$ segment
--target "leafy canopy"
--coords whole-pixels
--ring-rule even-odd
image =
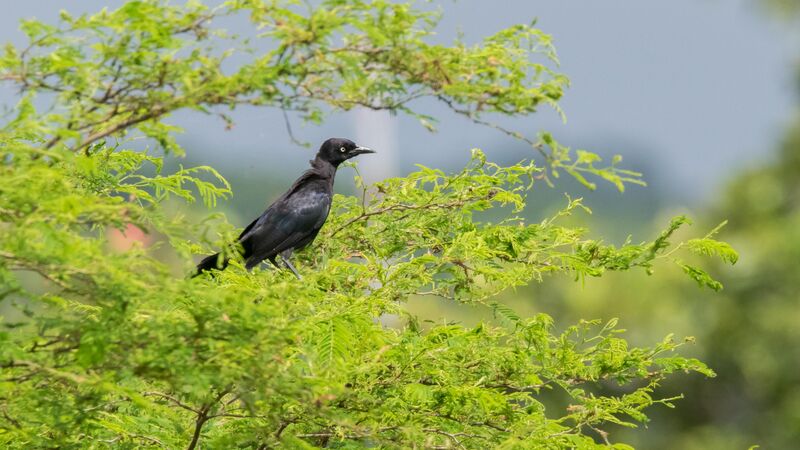
[[[25,95],[0,133],[0,293],[0,444],[12,448],[64,447],[270,448],[275,447],[487,448],[593,447],[612,440],[602,426],[646,422],[645,408],[674,400],[653,397],[653,390],[671,373],[689,371],[714,376],[702,362],[674,353],[684,342],[668,337],[648,348],[630,347],[615,322],[584,321],[559,332],[549,316],[523,317],[493,298],[504,290],[559,274],[580,278],[639,267],[651,272],[659,262],[675,263],[701,284],[717,289],[721,286],[700,268],[684,262],[688,251],[735,261],[736,253],[712,235],[673,246],[673,235],[687,220],[678,217],[652,242],[614,246],[585,237],[585,231],[564,225],[563,217],[585,208],[573,198],[556,216],[530,224],[520,214],[536,183],[564,170],[589,185],[593,175],[622,187],[640,177],[613,165],[596,169],[599,157],[586,151],[573,154],[546,134],[531,144],[545,156],[543,165],[525,161],[507,168],[489,163],[477,149],[463,171],[451,174],[428,168],[367,187],[357,180],[362,196],[337,196],[328,223],[310,251],[298,254],[303,282],[280,270],[245,271],[237,261],[227,271],[190,280],[177,274],[191,271],[191,257],[232,241],[235,230],[218,215],[197,223],[174,211],[173,201],[201,199],[209,208],[232,194],[226,180],[210,166],[164,171],[165,158],[182,153],[166,120],[173,111],[189,108],[212,114],[244,103],[301,111],[307,120],[321,120],[323,112],[362,106],[412,114],[428,125],[433,120],[412,109],[412,99],[432,96],[481,124],[489,114],[527,115],[543,103],[556,107],[567,78],[555,72],[551,38],[530,25],[507,28],[475,46],[427,44],[438,16],[408,3],[323,0],[319,6],[280,1],[229,1],[212,8],[193,1],[177,7],[159,1],[133,1],[116,10],[75,18],[64,12],[59,27],[28,20],[21,27],[31,40],[24,50],[7,46],[0,65],[1,78],[18,86]],[[415,296],[434,296],[493,310],[498,320],[473,327],[448,322],[425,323],[406,311],[404,302]],[[108,233],[134,226],[162,239],[155,247],[110,252]],[[212,26],[215,19],[248,14],[255,36],[238,37]],[[150,151],[126,150],[128,139],[142,135],[158,145]],[[273,48],[263,54],[248,50],[255,40],[267,40]],[[610,381],[621,387],[612,395],[603,389]],[[245,54],[229,66],[233,53]]]

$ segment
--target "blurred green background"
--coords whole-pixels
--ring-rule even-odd
[[[689,351],[716,370],[718,378],[678,377],[659,393],[666,397],[684,393],[677,410],[653,409],[648,430],[609,430],[641,448],[668,449],[797,448],[800,442],[800,113],[800,0],[680,1],[664,3],[624,1],[564,5],[562,1],[516,1],[487,11],[483,1],[434,2],[445,13],[438,39],[449,41],[461,32],[467,42],[519,21],[537,18],[539,27],[554,35],[563,70],[574,82],[562,105],[570,121],[565,125],[553,111],[544,111],[531,122],[510,121],[502,123],[531,135],[542,129],[552,131],[561,142],[606,154],[622,153],[628,166],[643,171],[650,185],[620,194],[605,185],[593,193],[565,180],[553,189],[543,185],[534,191],[527,213],[532,220],[541,219],[563,203],[564,192],[583,197],[595,213],[570,219],[591,229],[590,235],[616,243],[652,237],[674,214],[687,213],[695,220],[695,234],[729,220],[720,237],[732,243],[742,255],[734,268],[717,267],[714,273],[726,286],[720,294],[701,289],[673,269],[659,270],[653,278],[640,271],[578,281],[559,278],[507,293],[504,300],[523,313],[546,312],[564,326],[581,319],[618,317],[633,344],[651,344],[669,333],[697,338]],[[314,152],[290,141],[281,112],[244,108],[233,114],[237,124],[230,132],[212,118],[187,113],[173,118],[186,130],[180,140],[189,154],[184,164],[213,164],[232,182],[235,196],[221,208],[233,223],[243,225],[284,190]],[[514,162],[532,155],[529,150],[493,130],[472,126],[430,103],[429,112],[442,118],[439,134],[430,134],[409,118],[359,110],[334,116],[320,127],[304,125],[290,117],[296,137],[314,144],[331,135],[347,136],[380,151],[379,156],[362,160],[361,169],[368,181],[405,173],[416,163],[456,170],[467,161],[470,147],[482,147],[495,162]],[[23,43],[15,23],[31,16],[56,23],[59,6],[78,12],[116,6],[121,2],[88,1],[67,5],[39,0],[9,4],[0,22],[2,40]],[[409,306],[422,316],[467,322],[490,318],[490,311],[424,299],[414,299]],[[336,190],[352,193],[351,169],[343,170]],[[15,92],[1,92],[2,103],[12,105]]]

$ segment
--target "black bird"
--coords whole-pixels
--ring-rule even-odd
[[[293,251],[307,246],[314,240],[327,218],[331,206],[334,180],[337,168],[343,162],[360,154],[375,153],[370,149],[359,146],[350,140],[341,138],[330,138],[322,144],[315,158],[310,161],[311,167],[302,174],[285,193],[267,208],[265,212],[246,227],[238,238],[247,270],[267,259],[278,268],[276,257],[280,256],[288,268],[300,279],[300,275],[287,259]],[[220,261],[218,253],[205,258],[198,264],[196,276],[205,271],[216,268],[224,269],[228,263],[227,259]]]

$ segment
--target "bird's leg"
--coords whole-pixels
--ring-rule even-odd
[[[262,261],[260,264],[262,268],[262,269],[273,270],[270,266],[269,264],[270,262],[274,268],[280,270],[281,268],[277,261],[275,257],[271,257],[273,258],[268,258],[269,263],[266,262],[267,261]]]
[[[278,256],[280,256],[281,260],[285,265],[286,267],[290,269],[297,278],[298,280],[302,280],[301,276],[295,268],[289,261],[288,258],[284,257],[282,254]]]

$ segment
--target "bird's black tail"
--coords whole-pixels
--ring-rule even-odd
[[[221,270],[228,266],[228,258],[218,262],[220,255],[221,254],[217,253],[206,257],[197,265],[197,272],[192,276],[195,277],[201,274],[206,271],[213,269],[219,269]]]

